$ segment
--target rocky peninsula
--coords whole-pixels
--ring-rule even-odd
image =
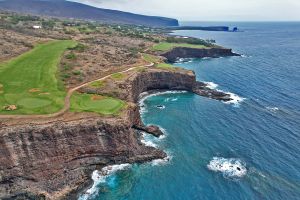
[[[71,121],[66,121],[62,118],[40,124],[22,124],[14,125],[9,122],[4,122],[1,127],[0,134],[0,150],[1,154],[0,163],[0,199],[7,199],[22,198],[29,199],[70,199],[70,194],[75,194],[90,182],[90,178],[92,171],[108,165],[126,163],[141,163],[166,157],[165,153],[158,149],[144,146],[140,141],[139,131],[145,131],[160,137],[162,133],[155,127],[145,127],[141,121],[137,104],[141,93],[156,90],[184,90],[218,100],[227,101],[231,100],[228,94],[209,89],[205,83],[197,82],[194,72],[182,69],[174,71],[149,67],[127,73],[124,79],[116,82],[106,82],[107,87],[96,88],[86,87],[81,90],[93,94],[103,94],[118,90],[114,96],[131,103],[121,118],[102,118],[97,116],[81,119],[76,118]],[[185,55],[192,55],[195,51],[184,47]],[[177,50],[166,54],[172,58],[181,50]],[[213,57],[218,55],[214,52]]]

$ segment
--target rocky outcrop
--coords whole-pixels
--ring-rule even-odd
[[[120,99],[131,102],[136,103],[139,99],[141,94],[145,92],[154,92],[168,90],[183,90],[195,93],[196,94],[213,99],[224,101],[228,101],[232,100],[229,94],[209,88],[207,84],[196,80],[196,77],[193,71],[186,70],[182,69],[172,70],[164,70],[157,68],[151,68],[144,72],[135,72],[132,74],[128,74],[129,78],[119,82],[112,81],[105,83],[110,87],[92,88],[88,87],[82,89],[82,92],[102,95],[106,95],[113,96]],[[119,91],[115,93],[111,93],[111,91]],[[139,116],[136,113],[135,116]]]
[[[226,94],[211,90],[203,83],[197,82],[195,75],[192,71],[182,70],[166,70],[151,68],[144,72],[133,71],[125,80],[116,82],[110,90],[123,91],[114,95],[128,102],[128,107],[123,116],[112,118],[102,118],[96,115],[91,118],[69,121],[63,120],[40,124],[26,124],[15,126],[3,126],[0,131],[0,199],[76,199],[76,194],[91,184],[90,176],[93,170],[102,168],[107,165],[125,163],[140,163],[167,157],[163,151],[143,145],[140,141],[140,134],[136,130],[148,132],[158,137],[163,133],[156,126],[145,127],[141,121],[137,104],[141,93],[151,90],[185,90],[216,99],[225,100]],[[105,89],[92,90],[86,87],[87,92],[102,94]]]
[[[159,137],[163,135],[163,133],[160,129],[160,128],[154,125],[147,126],[141,125],[133,125],[132,129],[133,128],[137,130],[145,132],[152,135],[156,137]]]
[[[231,95],[223,92],[221,91],[216,90],[209,88],[207,84],[202,82],[196,82],[193,88],[193,92],[196,94],[213,99],[214,99],[226,102],[232,100]]]
[[[47,125],[24,125],[16,127],[10,127],[2,128],[0,132],[0,199],[58,199],[67,198],[69,194],[81,188],[86,183],[90,183],[90,176],[93,170],[102,168],[104,166],[112,164],[129,163],[138,163],[166,157],[165,153],[157,149],[150,147],[146,147],[139,142],[139,136],[131,128],[132,124],[128,121],[104,121],[98,118],[91,120],[81,120],[72,122],[45,124]]]
[[[230,56],[240,56],[239,54],[235,53],[232,52],[232,49],[222,48],[223,47],[217,48],[218,47],[212,48],[205,48],[201,49],[182,47],[176,47],[169,51],[160,55],[167,58],[169,62],[174,62],[179,58],[202,58],[209,57],[214,58]]]

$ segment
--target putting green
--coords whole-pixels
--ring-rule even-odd
[[[71,111],[74,112],[94,112],[105,115],[111,115],[118,114],[125,105],[125,104],[126,103],[121,100],[109,97],[97,95],[85,94],[76,93],[72,96],[71,101]]]
[[[24,98],[26,99],[19,100],[17,103],[17,105],[19,105],[23,107],[31,109],[38,108],[39,108],[50,105],[52,102],[50,100],[35,98]]]
[[[57,67],[60,61],[62,55],[67,48],[75,46],[76,42],[68,40],[62,41],[52,41],[47,43],[36,45],[34,49],[11,60],[0,64],[0,79],[2,87],[0,94],[0,114],[47,114],[56,112],[63,108],[66,92],[61,82],[57,78]],[[2,108],[9,105],[16,105],[18,109],[11,111],[7,111]],[[35,92],[29,92],[36,88],[40,89]],[[51,95],[41,95],[41,94],[49,93]]]

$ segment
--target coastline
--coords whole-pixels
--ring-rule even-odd
[[[66,132],[77,136],[73,139],[77,146],[72,146],[73,150],[80,149],[82,144],[86,142],[85,151],[89,153],[82,154],[78,150],[78,155],[74,155],[70,154],[65,158],[57,163],[64,164],[64,160],[70,160],[75,163],[65,163],[68,166],[75,169],[81,169],[85,176],[74,180],[68,175],[65,175],[71,180],[68,184],[69,190],[67,191],[63,188],[58,189],[55,193],[60,198],[65,199],[77,197],[84,191],[90,187],[93,183],[90,177],[91,173],[95,170],[112,164],[133,163],[142,163],[154,160],[166,158],[167,154],[160,150],[150,147],[145,146],[136,135],[132,126],[138,124],[142,124],[138,107],[138,103],[140,99],[140,93],[151,91],[167,91],[172,90],[181,91],[183,90],[200,94],[199,92],[195,92],[196,89],[204,90],[209,92],[201,95],[212,98],[211,94],[212,90],[205,84],[197,82],[195,74],[188,70],[171,71],[149,67],[146,72],[137,72],[127,80],[124,80],[123,86],[127,84],[130,92],[124,97],[119,97],[127,100],[135,105],[128,110],[125,116],[118,120],[124,124],[119,127],[109,119],[103,119],[95,116],[93,120],[99,121],[95,123],[91,121],[89,125],[88,120],[79,120],[75,119],[72,123],[63,125],[57,122],[52,122],[46,126],[42,125],[29,126],[21,125],[19,130],[23,130],[24,134],[33,131],[35,132],[34,138],[40,135],[48,135],[45,139],[53,134],[62,141],[67,136]],[[42,188],[43,183],[38,181],[39,179],[37,176],[37,183],[29,183],[36,188],[31,191],[37,194],[41,194],[50,199],[53,193],[44,194]],[[124,150],[117,152],[107,146],[103,146],[103,142],[107,140],[116,145],[121,145]],[[8,139],[13,141],[21,139],[16,135],[17,129],[11,129],[5,132],[10,135]],[[87,132],[92,137],[95,142],[99,140],[96,144],[92,144],[86,140],[89,140],[77,131]],[[118,138],[109,138],[107,133],[112,133],[117,130]],[[128,138],[128,142],[125,147],[121,142],[124,138]],[[110,148],[116,155],[105,155]],[[6,160],[12,160],[9,153],[3,157]],[[65,144],[61,144],[62,149],[71,149]],[[49,155],[54,155],[51,149],[47,149]],[[50,142],[59,143],[54,137]],[[82,172],[72,172],[77,176]],[[21,190],[24,183],[21,182],[19,186]],[[217,94],[215,99],[221,100]],[[47,180],[44,180],[44,184],[48,185]],[[80,126],[81,123],[85,123],[84,127]],[[103,136],[106,140],[98,139]],[[123,156],[117,156],[121,152]],[[53,146],[53,144],[49,144],[46,146]],[[133,152],[128,154],[128,150]],[[22,160],[22,162],[27,162],[27,160]],[[82,167],[80,162],[84,162]],[[56,179],[58,186],[60,183]],[[42,172],[36,172],[37,175]],[[224,92],[223,95],[227,96]],[[128,149],[128,143],[130,150]]]

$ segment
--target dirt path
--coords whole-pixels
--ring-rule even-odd
[[[112,74],[117,73],[124,73],[135,69],[141,66],[135,66],[137,67],[132,67],[122,71],[117,71],[101,78],[91,81],[84,83],[76,87],[71,89],[68,91],[66,96],[65,99],[64,107],[59,111],[55,113],[50,114],[38,115],[0,115],[0,119],[38,119],[43,118],[43,119],[47,118],[51,118],[58,117],[62,115],[67,112],[70,108],[70,101],[71,97],[75,91],[92,83],[96,81],[99,81],[104,80],[112,75]],[[154,65],[154,63],[150,63],[150,64],[144,66],[146,67],[150,67]]]

